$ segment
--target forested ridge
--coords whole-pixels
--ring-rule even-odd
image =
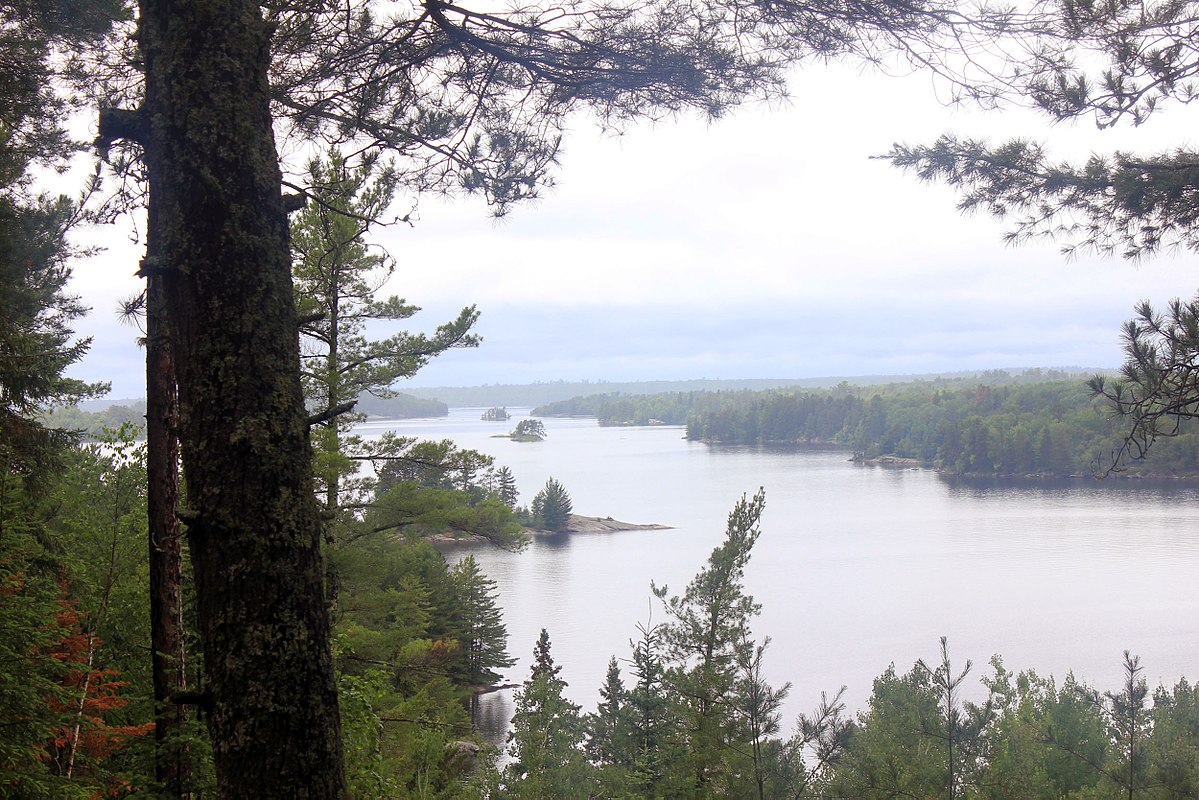
[[[1105,475],[1199,477],[1199,442],[1191,425],[1183,424],[1177,435],[1157,441],[1149,458],[1115,461],[1127,434],[1126,425],[1080,376],[1063,377],[1037,370],[1013,374],[997,370],[978,378],[957,378],[863,386],[842,385],[833,389],[679,393],[643,396],[592,395],[537,408],[535,415],[595,415],[600,425],[685,424],[687,438],[714,444],[832,445],[846,448],[855,458],[866,460],[888,457],[911,460],[957,475],[1063,477]]]

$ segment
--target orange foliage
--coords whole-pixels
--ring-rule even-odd
[[[49,699],[50,708],[63,716],[64,724],[58,728],[50,744],[51,750],[60,753],[72,749],[91,758],[101,759],[112,754],[130,737],[146,735],[155,729],[153,721],[139,725],[111,725],[104,720],[107,713],[125,707],[129,703],[120,693],[129,682],[118,680],[119,670],[96,667],[96,656],[103,642],[94,634],[84,630],[82,613],[78,610],[76,601],[68,597],[66,582],[63,578],[56,623],[63,636],[47,653],[67,667],[62,683],[66,691]]]

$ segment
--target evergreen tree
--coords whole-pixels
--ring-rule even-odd
[[[945,135],[929,146],[896,145],[888,156],[893,164],[915,173],[920,180],[945,182],[959,191],[962,211],[984,210],[1014,223],[1004,239],[1015,242],[1057,239],[1065,254],[1088,251],[1135,260],[1171,249],[1199,250],[1199,153],[1190,141],[1157,153],[1093,153],[1082,163],[1066,163],[1053,156],[1048,145],[1024,138],[997,143]],[[1098,4],[1069,0],[1001,44],[1009,53],[1009,73],[985,86],[972,88],[977,94],[1022,105],[1033,104],[1055,121],[1092,117],[1101,128],[1127,123],[1138,125],[1175,104],[1190,104],[1196,91],[1191,78],[1198,68],[1193,2],[1141,2]],[[1127,424],[1127,438],[1106,468],[1119,468],[1124,457],[1141,457],[1158,437],[1176,434],[1178,420],[1194,418],[1199,397],[1192,367],[1196,353],[1195,303],[1175,299],[1163,314],[1142,302],[1124,328],[1126,358],[1121,380],[1113,383],[1098,377],[1092,384],[1097,395],[1105,396]]]
[[[545,530],[554,531],[562,531],[568,523],[573,510],[571,498],[562,484],[550,477],[544,486],[535,496],[531,505],[531,511],[537,525]]]
[[[560,676],[561,667],[554,665],[548,632],[542,628],[535,650],[530,677],[516,693],[516,707],[507,741],[512,760],[502,773],[506,796],[531,800],[585,798],[592,797],[591,773],[583,753],[584,728],[579,706],[566,699],[563,694],[567,684]]]
[[[61,435],[46,429],[38,419],[39,412],[52,403],[67,404],[98,393],[102,388],[65,377],[64,372],[87,352],[89,340],[74,340],[70,322],[86,311],[78,299],[65,293],[73,253],[67,234],[83,218],[79,204],[63,196],[53,197],[36,192],[31,171],[32,166],[62,168],[78,145],[66,134],[64,118],[74,106],[55,77],[55,67],[70,61],[72,50],[85,51],[102,38],[120,11],[119,3],[104,1],[79,7],[63,0],[41,0],[0,7],[0,114],[0,447],[8,453],[6,466],[26,477],[38,477],[55,448],[64,443]]]
[[[456,614],[451,624],[457,628],[465,665],[465,683],[475,691],[495,683],[502,677],[496,670],[512,666],[516,662],[507,652],[507,631],[503,623],[502,611],[498,604],[496,582],[483,573],[473,555],[467,555],[450,569],[449,576],[455,590]]]
[[[59,781],[45,768],[45,750],[59,721],[59,715],[50,712],[49,701],[63,697],[64,666],[51,652],[67,633],[59,620],[60,577],[45,529],[46,507],[25,491],[24,481],[5,463],[0,465],[0,582],[0,756],[6,768],[0,776],[0,794],[49,799],[59,792]]]
[[[892,665],[876,679],[867,709],[860,713],[845,755],[836,765],[836,770],[828,789],[830,796],[868,799],[894,797],[945,797],[949,783],[943,737],[938,741],[925,735],[924,730],[936,725],[939,715],[939,700],[929,672],[918,667],[901,677]]]
[[[988,697],[983,707],[961,701],[960,688],[973,666],[969,659],[960,673],[954,677],[948,650],[947,637],[940,637],[941,663],[933,670],[921,658],[915,666],[928,674],[938,695],[939,714],[936,720],[922,720],[924,734],[943,740],[946,754],[947,794],[949,800],[966,795],[966,786],[977,782],[977,769],[980,763],[980,747],[984,741],[982,735],[992,715],[993,699]]]
[[[99,393],[103,387],[86,385],[63,374],[88,350],[88,340],[75,340],[70,323],[85,311],[79,300],[64,291],[74,255],[68,234],[84,216],[78,202],[38,192],[33,167],[60,169],[81,146],[67,133],[67,118],[79,104],[68,83],[123,12],[121,3],[107,0],[84,4],[55,0],[0,4],[0,764],[0,794],[33,798],[84,795],[104,790],[103,782],[67,782],[50,773],[45,762],[50,745],[71,719],[69,708],[76,695],[66,683],[74,672],[58,656],[79,617],[68,619],[66,606],[72,602],[63,587],[69,544],[60,540],[51,526],[58,503],[53,494],[70,461],[66,448],[71,438],[46,428],[39,417],[49,404],[67,403]]]
[[[590,763],[597,767],[597,778],[608,796],[626,796],[634,791],[631,779],[632,768],[637,759],[634,715],[637,711],[630,703],[629,693],[624,685],[616,658],[612,657],[609,662],[604,683],[599,689],[600,700],[594,713],[584,716],[585,750]]]
[[[587,753],[592,762],[601,765],[610,765],[631,761],[630,739],[632,732],[629,715],[630,710],[628,694],[621,677],[619,665],[614,655],[609,661],[604,682],[599,691],[600,701],[594,714],[589,714],[586,719],[587,739]]]
[[[650,796],[671,795],[673,791],[687,789],[675,779],[685,762],[685,746],[677,735],[677,724],[664,681],[666,668],[662,660],[661,625],[636,626],[641,637],[632,642],[632,673],[636,681],[628,694],[627,704],[632,732],[632,755],[629,761],[633,785],[641,793]]]
[[[496,493],[501,501],[512,508],[516,507],[518,499],[518,493],[516,487],[516,481],[510,469],[506,466],[501,466],[497,471],[495,476],[496,484]]]
[[[970,662],[955,677],[945,639],[941,639],[941,662],[932,669],[921,659],[907,675],[897,675],[894,665],[876,679],[867,710],[861,713],[848,741],[844,757],[835,763],[835,776],[827,783],[830,795],[875,798],[903,796],[962,798],[978,790],[981,771],[985,768],[988,727],[994,722],[994,700],[990,693],[982,706],[962,701],[961,687],[970,670]]]
[[[1149,786],[1148,744],[1152,727],[1152,717],[1145,703],[1149,698],[1148,686],[1140,674],[1143,669],[1138,658],[1124,651],[1124,685],[1119,693],[1108,692],[1093,695],[1093,705],[1103,710],[1109,730],[1109,739],[1113,744],[1101,784],[1118,787],[1118,794],[1130,800]]]
[[[790,682],[777,689],[772,688],[765,679],[763,672],[763,657],[771,639],[767,636],[760,645],[742,646],[738,651],[738,678],[734,695],[735,709],[739,715],[751,750],[754,782],[759,800],[766,800],[768,779],[777,769],[777,743],[781,720],[780,708],[790,689]]]
[[[291,230],[297,309],[300,318],[302,381],[306,400],[318,424],[314,439],[318,447],[317,474],[323,485],[327,509],[338,509],[343,479],[354,474],[366,447],[359,437],[346,437],[349,427],[363,417],[350,413],[359,396],[366,393],[385,398],[395,395],[391,387],[398,379],[411,377],[433,357],[453,348],[477,346],[479,338],[469,332],[479,317],[474,307],[464,308],[456,319],[438,328],[433,336],[403,332],[381,339],[368,339],[366,329],[371,322],[407,320],[420,310],[394,295],[378,301],[376,293],[394,273],[394,261],[384,252],[370,246],[365,238],[372,224],[383,215],[393,200],[397,178],[392,168],[381,163],[375,153],[364,156],[358,166],[351,165],[336,148],[325,159],[315,158],[308,164],[308,202],[292,219]]]
[[[978,780],[977,795],[988,800],[1004,800],[1011,797],[1043,798],[1080,797],[1090,796],[1099,781],[1108,746],[1103,720],[1088,691],[1069,675],[1059,689],[1052,678],[1046,679],[1029,670],[1013,676],[996,656],[992,661],[995,677],[984,679],[996,713],[984,736],[985,764]]]
[[[484,488],[484,483],[493,482],[492,458],[476,451],[459,449],[451,440],[423,441],[388,434],[372,446],[378,451],[385,451],[391,455],[380,456],[384,465],[377,467],[378,477],[371,502],[365,505],[363,521],[354,537],[397,530],[419,536],[450,532],[482,537],[502,548],[520,549],[527,541],[514,509]]]
[[[1199,688],[1183,679],[1170,689],[1161,686],[1154,692],[1152,718],[1152,733],[1148,748],[1152,783],[1159,784],[1170,797],[1199,796]]]
[[[744,795],[753,791],[744,782],[746,774],[752,774],[752,763],[746,763],[752,749],[734,710],[739,703],[738,664],[752,661],[751,619],[760,612],[760,606],[744,590],[742,579],[754,544],[760,534],[759,522],[766,498],[761,490],[751,499],[743,497],[729,515],[725,541],[710,554],[707,565],[688,584],[682,596],[668,597],[668,586],[653,587],[654,594],[662,601],[670,621],[662,628],[662,639],[669,667],[664,677],[675,700],[692,756],[691,763],[693,790],[701,794]]]

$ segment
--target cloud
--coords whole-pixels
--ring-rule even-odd
[[[1001,245],[1002,221],[958,215],[955,195],[945,187],[925,185],[869,157],[887,151],[893,141],[926,142],[945,130],[994,139],[1018,135],[1048,141],[1060,157],[1119,148],[1152,151],[1181,143],[1189,126],[1184,114],[1132,130],[1097,132],[1087,125],[1049,127],[1029,113],[981,114],[939,106],[926,80],[880,78],[837,66],[799,73],[790,105],[782,109],[748,108],[713,125],[687,118],[605,135],[579,119],[565,141],[559,183],[542,198],[496,223],[478,201],[422,201],[416,225],[378,229],[376,237],[396,258],[399,270],[388,289],[427,310],[411,322],[427,330],[472,302],[482,309],[483,347],[444,355],[416,379],[424,385],[588,378],[792,377],[917,372],[1013,366],[1113,366],[1120,361],[1118,329],[1136,301],[1194,294],[1188,256],[1156,258],[1140,266],[1083,256],[1068,263],[1052,242],[1011,249]],[[75,287],[96,310],[80,330],[96,335],[92,354],[79,373],[118,381],[118,395],[140,384],[141,364],[132,329],[115,325],[114,302],[139,286],[131,276],[139,254],[119,230],[108,232],[115,249],[76,271]]]

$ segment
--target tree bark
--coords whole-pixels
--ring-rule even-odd
[[[156,708],[155,741],[156,745],[155,778],[177,798],[188,794],[187,750],[178,738],[186,710],[171,698],[187,688],[182,592],[182,533],[178,515],[179,492],[176,387],[161,275],[154,271],[147,275],[146,300],[147,414],[147,498],[153,694]],[[152,260],[157,249],[152,236],[147,248]]]
[[[267,75],[271,34],[256,3],[239,0],[141,0],[139,34],[146,75],[144,108],[149,122],[145,154],[158,254],[152,268],[161,270],[175,358],[179,404],[179,435],[187,496],[185,516],[195,583],[218,793],[223,797],[340,798],[345,794],[337,701],[321,582],[320,523],[313,491],[307,423],[300,386],[296,318],[291,284],[287,221],[272,130]]]

